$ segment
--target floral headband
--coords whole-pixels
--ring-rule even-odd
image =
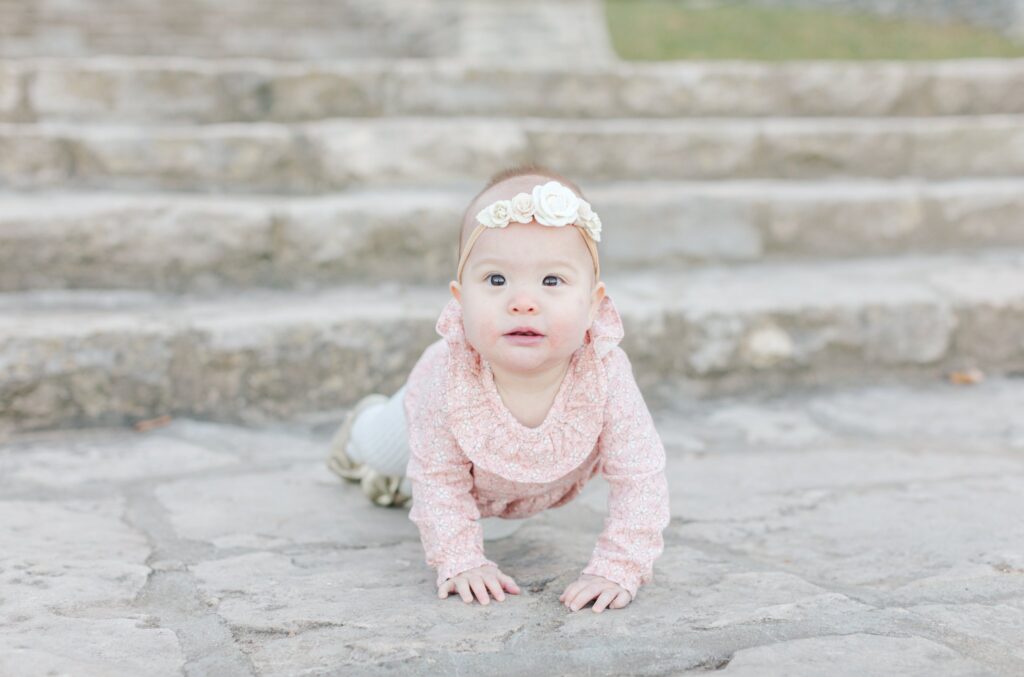
[[[601,221],[588,202],[579,197],[570,189],[555,180],[533,187],[531,193],[520,193],[510,200],[498,200],[482,210],[476,216],[478,225],[471,235],[462,251],[457,273],[457,280],[461,283],[461,276],[470,252],[477,238],[484,232],[484,228],[506,228],[511,222],[528,223],[535,219],[541,225],[553,227],[576,226],[589,250],[594,261],[595,279],[599,279],[600,269],[596,242],[600,241]]]

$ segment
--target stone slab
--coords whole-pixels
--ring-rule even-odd
[[[321,461],[299,464],[280,470],[195,480],[185,479],[159,486],[154,494],[166,508],[175,531],[182,538],[209,542],[219,548],[274,548],[298,544],[330,544],[335,547],[374,544],[378,545],[418,539],[417,527],[400,511],[383,511],[375,508],[353,483],[344,485]],[[269,496],[276,497],[272,502],[265,499]]]
[[[124,502],[118,499],[91,500],[0,501],[0,674],[45,675],[70,672],[85,675],[133,675],[142,670],[155,675],[180,675],[184,660],[174,632],[157,626],[146,615],[131,608],[135,598],[146,583],[150,570],[145,563],[151,551],[146,539],[123,522]],[[4,484],[20,481],[18,477],[4,477]]]
[[[11,399],[0,428],[37,429],[67,425],[120,424],[161,415],[206,417],[228,422],[264,423],[319,411],[338,411],[368,392],[394,393],[423,349],[438,338],[433,327],[446,299],[438,289],[396,285],[344,287],[316,291],[254,290],[236,294],[176,296],[140,292],[48,291],[0,295],[0,393]],[[729,268],[647,271],[604,278],[627,331],[621,347],[630,355],[640,387],[656,406],[666,406],[681,395],[784,391],[795,385],[882,383],[941,378],[950,371],[970,367],[1005,374],[1024,368],[1024,278],[1019,255],[1012,251],[969,256],[899,257],[799,265],[791,263]],[[970,283],[954,287],[948,276],[953,271]]]
[[[71,189],[146,190],[197,192],[315,194],[364,186],[416,186],[428,181],[476,181],[500,166],[532,161],[555,167],[579,180],[679,180],[904,178],[953,179],[1018,176],[1024,173],[1024,115],[933,118],[685,119],[579,119],[444,117],[336,119],[290,124],[262,122],[197,126],[42,123],[18,125],[0,122],[0,188],[11,190]]]
[[[708,671],[862,674],[897,666],[900,674],[1016,675],[1024,665],[1017,638],[1024,616],[1024,559],[1019,551],[1024,459],[1004,434],[1022,384],[1011,378],[967,388],[898,386],[788,393],[781,397],[728,397],[679,403],[679,410],[653,410],[666,443],[673,516],[652,581],[625,610],[568,612],[556,599],[589,558],[606,516],[607,484],[598,476],[575,501],[532,517],[513,536],[486,544],[486,553],[520,584],[523,594],[484,606],[466,604],[456,595],[440,601],[408,510],[376,508],[355,485],[336,479],[322,464],[337,417],[315,423],[246,428],[179,418],[146,434],[82,431],[24,434],[0,447],[0,457],[14,469],[0,491],[30,498],[0,500],[0,670],[32,675],[53,671],[128,675],[140,665],[157,675],[214,669],[223,674],[409,673],[526,674],[597,671],[683,674]],[[125,465],[115,484],[101,484],[83,466],[69,468],[82,482],[41,482],[49,463],[70,462],[100,445],[98,468]],[[921,436],[929,410],[944,416],[958,410],[967,414],[958,426]],[[145,460],[160,448],[183,459],[179,474]],[[128,499],[86,497],[113,489]],[[977,433],[985,444],[967,443]]]
[[[373,115],[589,117],[856,116],[938,116],[1024,113],[1024,69],[1019,58],[906,62],[640,62],[570,63],[565,58],[537,63],[489,63],[450,58],[393,60],[369,58],[347,61],[161,57],[25,58],[14,62],[29,80],[25,118],[32,121],[217,122],[268,120],[284,122]],[[0,120],[19,121],[13,108],[0,107]]]
[[[721,671],[725,675],[763,675],[768,674],[811,675],[837,669],[833,658],[838,655],[846,656],[839,673],[850,675],[890,671],[903,675],[923,677],[939,672],[945,675],[972,676],[996,674],[982,664],[966,658],[943,646],[919,637],[881,637],[861,633],[850,635],[801,639],[769,647],[759,647],[738,652]]]
[[[0,486],[34,485],[51,488],[73,488],[85,485],[117,485],[139,480],[193,473],[228,466],[238,462],[235,456],[206,449],[191,443],[150,434],[119,432],[114,434],[84,435],[71,443],[41,440],[10,445],[0,449]]]
[[[453,273],[457,222],[472,191],[454,188],[365,190],[320,197],[226,196],[44,192],[0,196],[0,289],[11,291],[65,287],[146,289],[161,292],[212,291],[250,286],[293,288],[374,281],[445,285]],[[1024,182],[1013,178],[969,181],[850,181],[834,182],[731,181],[708,183],[657,181],[589,184],[586,192],[607,225],[602,240],[602,270],[612,272],[721,263],[946,252],[1024,246]],[[613,226],[617,224],[643,224],[645,237],[626,237]]]

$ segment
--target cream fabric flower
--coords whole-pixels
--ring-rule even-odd
[[[479,212],[476,217],[478,222],[488,227],[504,228],[509,224],[512,208],[511,200],[499,200]]]
[[[519,193],[510,200],[498,200],[476,214],[478,223],[490,228],[506,228],[510,222],[529,223],[535,219],[541,225],[556,227],[575,225],[581,227],[596,242],[600,242],[602,226],[600,218],[593,210],[589,202],[580,198],[569,188],[553,180],[544,184],[535,186],[530,193]]]
[[[542,185],[534,186],[532,193],[534,208],[534,217],[541,225],[559,227],[575,223],[578,215],[579,199],[570,189],[556,181],[550,181]]]
[[[593,211],[591,205],[586,201],[580,198],[579,202],[578,217],[575,223],[585,228],[595,241],[600,241],[601,227],[601,222],[599,216]]]
[[[531,194],[525,193],[518,193],[511,201],[511,214],[510,219],[519,223],[528,223],[532,221],[534,217],[534,206]]]

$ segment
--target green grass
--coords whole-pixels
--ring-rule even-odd
[[[1024,44],[1012,41],[996,32],[962,24],[942,24],[911,20],[900,20],[816,10],[763,8],[735,3],[695,3],[685,0],[605,0],[607,17],[613,44],[621,58],[629,60],[713,59],[735,59],[768,61],[829,59],[844,60],[919,60],[998,57],[1024,57]]]

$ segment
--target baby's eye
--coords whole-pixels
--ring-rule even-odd
[[[487,280],[491,282],[491,286],[503,286],[505,279],[502,274],[495,273],[487,275]],[[556,275],[549,275],[544,278],[545,286],[556,286],[561,278]],[[555,282],[551,284],[546,284],[549,279],[555,280]],[[499,280],[495,283],[495,278]]]

